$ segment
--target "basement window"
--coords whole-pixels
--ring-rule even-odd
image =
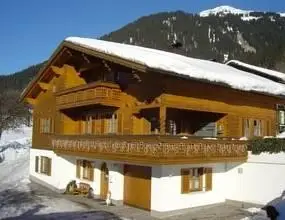
[[[51,169],[52,159],[45,156],[36,156],[35,159],[35,172],[48,175],[49,176],[51,176]]]
[[[192,193],[190,192],[208,191],[212,190],[212,168],[207,168],[202,167],[198,168],[181,169],[181,193],[183,194]]]
[[[76,169],[76,176],[78,179],[82,179],[92,181],[94,181],[94,168],[91,161],[85,160],[77,160]]]

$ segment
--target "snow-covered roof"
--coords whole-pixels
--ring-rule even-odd
[[[67,37],[65,41],[85,48],[106,54],[115,56],[139,64],[143,65],[151,69],[159,71],[160,70],[172,74],[174,73],[190,79],[203,80],[212,83],[218,83],[225,84],[232,88],[245,91],[251,91],[270,94],[270,95],[285,96],[285,85],[278,83],[266,78],[247,72],[242,71],[227,65],[211,61],[192,58],[172,53],[159,50],[136,46],[88,38],[72,37]]]
[[[280,72],[273,70],[268,69],[257,66],[256,66],[249,64],[236,60],[231,60],[226,63],[228,65],[235,65],[243,67],[247,69],[249,69],[262,73],[266,78],[266,76],[270,77],[275,78],[280,81],[285,82],[285,73]]]

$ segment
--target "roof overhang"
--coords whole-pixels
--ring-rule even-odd
[[[112,55],[99,51],[81,46],[68,41],[63,41],[57,48],[53,53],[46,64],[40,69],[38,73],[22,93],[20,97],[20,101],[22,101],[26,98],[29,98],[29,96],[38,83],[40,83],[45,74],[54,63],[63,53],[65,49],[71,49],[82,53],[109,61],[141,72],[157,72],[168,75],[185,79],[197,81],[209,84],[213,84],[219,86],[227,87],[231,89],[245,92],[249,92],[283,99],[285,98],[285,96],[275,95],[267,93],[260,92],[254,91],[247,91],[236,89],[231,87],[225,83],[217,82],[210,81],[205,79],[199,79],[195,78],[185,75],[174,72],[162,70],[157,68],[152,68],[137,62],[128,60],[116,55]]]

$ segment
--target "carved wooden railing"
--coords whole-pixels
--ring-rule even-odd
[[[122,94],[119,86],[115,84],[102,82],[93,83],[64,90],[56,93],[56,105],[58,109],[63,109],[81,106],[93,104],[103,104],[118,107],[120,107]]]
[[[194,138],[182,139],[181,137],[148,135],[134,136],[117,135],[109,136],[85,136],[67,135],[65,136],[53,136],[51,139],[51,146],[54,151],[66,154],[70,154],[98,158],[135,162],[157,164],[193,163],[208,162],[235,161],[245,161],[247,158],[247,146],[245,141],[233,140],[226,140],[220,139],[214,140],[210,140],[198,138]]]

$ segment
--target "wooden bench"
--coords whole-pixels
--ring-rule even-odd
[[[77,195],[80,194],[87,195],[90,189],[91,188],[89,184],[80,182],[78,185],[79,186],[75,189],[74,190],[73,194]]]

